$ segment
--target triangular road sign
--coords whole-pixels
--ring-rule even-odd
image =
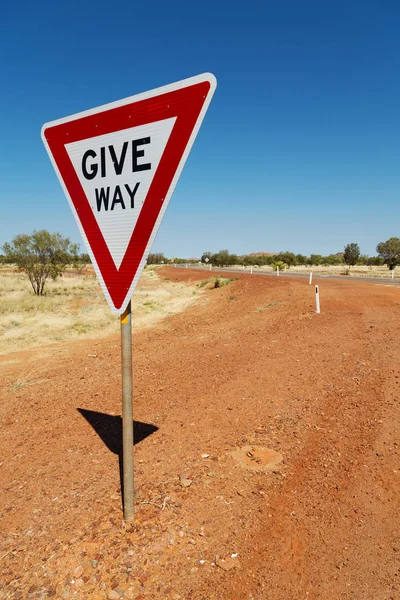
[[[106,297],[113,312],[121,314],[127,306],[144,266],[161,221],[215,90],[217,82],[212,74],[207,73],[46,124],[42,127],[42,138],[61,184],[67,197]]]

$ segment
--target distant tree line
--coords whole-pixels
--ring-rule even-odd
[[[400,238],[391,238],[385,242],[378,243],[376,256],[369,256],[365,254],[361,254],[358,243],[351,243],[346,245],[343,252],[332,254],[325,256],[318,254],[312,254],[308,256],[287,251],[274,254],[263,254],[239,255],[230,253],[226,248],[216,253],[208,252],[204,252],[201,258],[201,262],[210,264],[220,267],[236,265],[253,266],[263,266],[268,265],[273,267],[279,264],[283,264],[289,267],[298,265],[303,266],[325,266],[344,265],[353,266],[357,265],[376,266],[381,266],[385,264],[391,269],[400,264]]]
[[[358,243],[350,243],[346,245],[343,252],[328,255],[312,254],[308,256],[287,251],[274,254],[258,253],[260,254],[239,255],[231,253],[225,248],[215,253],[209,251],[203,253],[200,259],[201,263],[208,264],[219,267],[224,267],[237,265],[252,266],[263,266],[267,265],[273,267],[284,265],[288,267],[295,266],[333,266],[338,265],[357,266],[379,266],[386,265],[391,269],[400,264],[400,238],[391,238],[385,242],[378,243],[376,256],[370,256],[361,253]],[[153,253],[148,256],[147,264],[174,264],[195,263],[198,259],[166,258],[163,253]]]
[[[165,257],[163,253],[150,253],[148,256],[147,260],[147,264],[149,265],[158,264],[169,264],[170,260]]]
[[[58,233],[50,233],[46,230],[34,231],[31,235],[23,234],[15,236],[12,241],[3,245],[0,257],[0,264],[7,264],[14,265],[28,276],[35,294],[43,295],[46,281],[49,277],[55,280],[69,264],[78,270],[83,270],[86,265],[90,263],[90,258],[88,254],[79,252],[79,245],[71,243],[70,239],[65,237]],[[391,270],[400,264],[400,238],[393,237],[378,244],[376,248],[378,255],[370,257],[361,253],[358,243],[350,243],[346,245],[343,252],[326,256],[312,254],[308,257],[304,255],[287,251],[274,254],[267,254],[263,253],[239,256],[224,249],[216,253],[204,252],[200,259],[202,263],[220,267],[238,265],[251,266],[260,266],[269,265],[275,268],[289,267],[299,265],[317,266],[322,265],[363,265],[374,266],[387,265]],[[196,263],[199,259],[166,258],[163,253],[153,253],[148,255],[147,264],[169,264]]]
[[[149,253],[147,260],[147,265],[172,264],[194,264],[199,262],[198,259],[188,259],[175,257],[171,258],[167,258],[163,253]]]

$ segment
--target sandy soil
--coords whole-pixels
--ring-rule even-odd
[[[30,598],[224,600],[351,600],[396,600],[400,598],[399,475],[400,288],[350,281],[324,281],[320,286],[322,315],[314,315],[313,286],[302,280],[243,275],[226,287],[206,291],[194,306],[134,335],[136,521],[125,527],[122,521],[120,485],[120,351],[118,334],[108,339],[66,343],[0,357],[0,511],[2,536],[0,548],[0,598],[18,600]],[[179,279],[192,283],[205,276],[200,271],[179,271]],[[176,277],[176,269],[164,267],[161,276]]]

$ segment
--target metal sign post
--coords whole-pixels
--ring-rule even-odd
[[[122,416],[123,446],[123,500],[124,520],[131,521],[134,516],[134,481],[133,458],[133,446],[134,442],[133,427],[132,377],[132,334],[131,311],[131,302],[129,301],[127,308],[120,318],[121,326],[121,348],[122,370]]]

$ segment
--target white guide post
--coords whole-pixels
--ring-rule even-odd
[[[394,279],[394,268],[392,271],[392,279]]]
[[[316,313],[319,314],[320,314],[320,303],[319,290],[319,286],[317,285],[315,286],[316,302]]]
[[[279,278],[280,275],[279,266],[277,266],[277,275]]]
[[[311,270],[310,274],[309,281],[310,286],[312,284],[312,280],[313,274]]]

